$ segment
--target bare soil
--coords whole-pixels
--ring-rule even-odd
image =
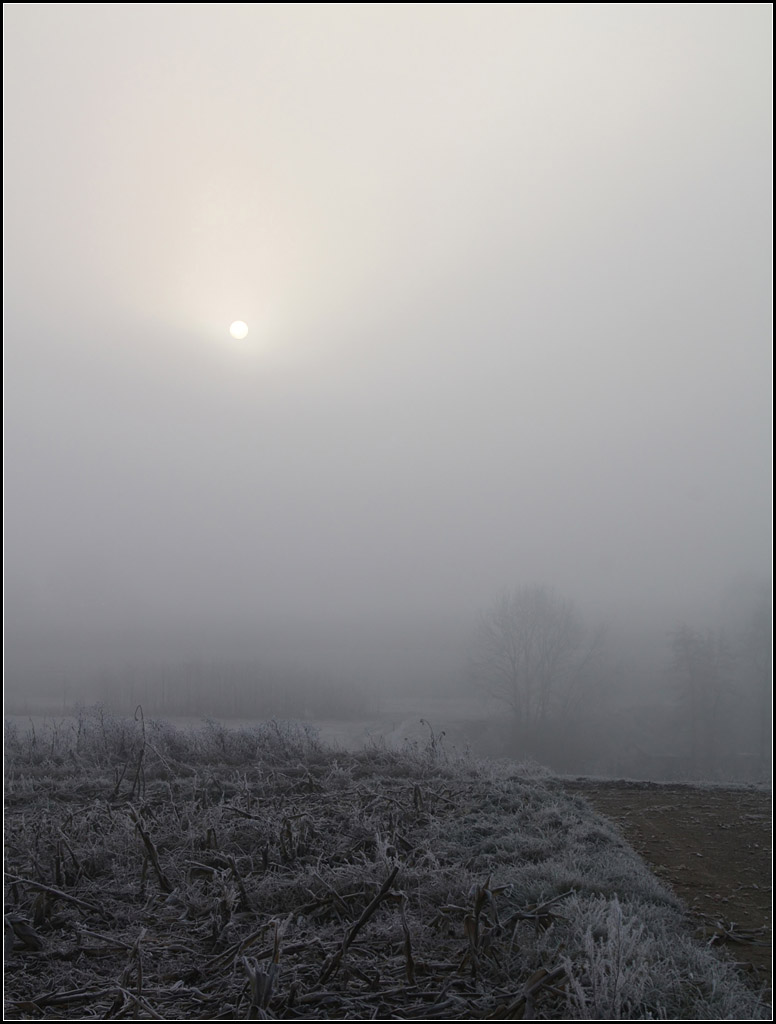
[[[564,780],[564,788],[584,796],[597,811],[611,820],[664,883],[669,884],[697,921],[698,934],[711,944],[724,943],[735,960],[745,966],[756,986],[772,988],[772,791],[753,787],[702,787],[690,785],[586,779]]]

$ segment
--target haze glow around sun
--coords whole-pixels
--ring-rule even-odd
[[[248,325],[243,321],[235,321],[230,326],[229,330],[232,337],[238,340],[244,339],[248,333]]]

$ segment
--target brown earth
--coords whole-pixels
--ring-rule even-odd
[[[734,959],[750,972],[755,986],[771,988],[772,948],[771,928],[772,900],[772,791],[751,787],[704,787],[676,784],[578,779],[564,780],[563,787],[585,797],[595,809],[616,824],[629,843],[682,900],[697,923],[698,935],[712,943],[724,943]]]

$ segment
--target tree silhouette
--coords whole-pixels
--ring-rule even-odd
[[[525,731],[540,728],[553,719],[572,715],[583,696],[585,686],[602,646],[603,632],[589,633],[573,603],[543,585],[528,585],[504,594],[482,613],[476,626],[470,660],[470,673],[474,682],[492,698],[510,709],[518,730]]]

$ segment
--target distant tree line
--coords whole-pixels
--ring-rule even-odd
[[[490,729],[490,752],[533,757],[555,769],[660,778],[767,778],[770,769],[772,728],[771,589],[764,584],[744,589],[728,611],[726,628],[678,626],[667,636],[665,649],[654,650],[647,666],[629,664],[627,657],[614,661],[606,647],[604,629],[588,625],[572,602],[545,585],[531,584],[503,593],[481,613],[473,632],[468,663],[468,679],[501,714]]]
[[[170,717],[207,717],[253,719],[284,718],[317,719],[346,719],[360,717],[369,713],[368,697],[354,685],[334,679],[326,674],[225,661],[208,663],[198,662],[151,665],[104,672],[91,679],[67,682],[66,690],[70,703],[103,701],[118,713],[132,713],[140,703],[147,714]]]
[[[728,629],[707,627],[700,629],[683,624],[672,633],[670,669],[674,683],[677,714],[684,743],[698,774],[711,774],[717,766],[749,760],[760,775],[766,773],[771,761],[772,739],[772,617],[770,591],[763,586],[750,592],[744,607]]]

